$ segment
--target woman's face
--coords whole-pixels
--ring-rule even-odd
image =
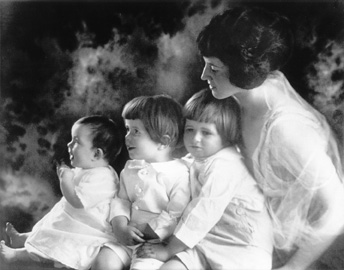
[[[205,63],[201,77],[202,80],[206,80],[208,82],[210,90],[211,90],[214,97],[218,99],[223,99],[233,95],[239,92],[242,92],[242,89],[231,84],[229,80],[229,72],[228,68],[222,61],[215,57],[203,57]]]

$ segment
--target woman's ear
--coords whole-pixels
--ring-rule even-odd
[[[161,147],[160,145],[159,149],[163,149],[169,146],[170,146],[170,145],[172,141],[170,136],[168,135],[163,135],[161,139]]]
[[[102,149],[101,148],[97,148],[94,154],[95,159],[100,160],[98,159],[102,159],[104,157],[104,153]]]

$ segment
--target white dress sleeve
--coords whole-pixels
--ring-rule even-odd
[[[206,235],[221,218],[225,210],[235,194],[240,184],[240,170],[236,165],[228,166],[228,160],[216,159],[210,166],[205,176],[206,180],[200,191],[199,196],[192,199],[185,211],[175,231],[175,236],[190,248],[193,248],[197,243],[203,239]],[[198,181],[195,179],[191,179],[191,181]]]
[[[313,236],[317,234],[318,225],[322,223],[321,219],[326,218],[329,210],[328,204],[326,196],[322,196],[324,190],[330,185],[337,185],[339,189],[343,188],[336,169],[330,156],[327,152],[328,147],[328,143],[322,136],[322,130],[318,123],[310,120],[299,115],[295,117],[288,115],[285,117],[281,117],[270,127],[267,139],[264,158],[261,165],[266,167],[267,173],[265,174],[266,180],[264,187],[264,191],[269,197],[269,205],[271,209],[274,222],[275,240],[275,246],[280,249],[290,250],[293,245],[298,243],[308,236]]]
[[[101,203],[114,197],[117,190],[118,177],[114,170],[106,167],[102,168],[97,168],[83,171],[81,178],[79,182],[75,187],[75,191],[78,197],[83,205],[85,209],[94,207]]]

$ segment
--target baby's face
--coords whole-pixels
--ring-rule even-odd
[[[93,138],[92,131],[90,127],[86,125],[79,124],[75,124],[72,128],[72,141],[67,144],[68,150],[70,156],[71,164],[72,166],[87,169],[93,167],[93,162],[95,155],[96,150],[93,146],[92,140]]]
[[[215,123],[207,123],[195,121],[187,119],[186,122],[184,132],[184,144],[187,150],[194,158],[199,159],[205,159],[215,154],[220,150],[224,148],[225,146],[221,137],[217,130]]]

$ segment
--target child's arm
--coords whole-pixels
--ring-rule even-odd
[[[67,166],[64,164],[62,164],[57,166],[57,172],[60,182],[60,186],[62,194],[71,205],[76,208],[83,208],[83,205],[80,200],[76,194],[73,181],[74,176],[74,172]]]
[[[113,231],[117,239],[121,244],[128,245],[135,245],[139,243],[144,243],[145,241],[143,238],[144,236],[142,232],[134,226],[130,225],[128,220],[127,217],[123,216],[115,216],[111,221]]]
[[[137,252],[137,256],[141,258],[149,257],[150,258],[154,258],[161,261],[165,262],[167,261],[176,254],[183,251],[188,248],[185,244],[176,237],[173,235],[170,239],[168,244],[167,245],[159,244],[153,244],[147,243],[140,247]]]
[[[146,240],[148,240],[159,239],[159,235],[156,234],[154,230],[150,227],[148,223],[137,224],[133,224],[129,223],[131,225],[134,227],[135,227],[142,232],[144,236],[143,238]]]
[[[177,224],[178,220],[187,206],[190,200],[189,172],[187,170],[179,175],[179,178],[173,181],[163,174],[158,174],[158,182],[167,183],[166,187],[169,183],[173,184],[167,190],[169,198],[169,202],[167,203],[165,211],[162,211],[159,216],[149,221],[144,231],[144,235],[145,234],[158,236],[151,239],[161,238],[159,239],[163,240],[170,236],[173,232]]]
[[[139,256],[144,257],[157,258],[161,260],[165,260],[170,258],[177,253],[182,251],[188,248],[192,248],[200,242],[221,218],[226,208],[233,197],[241,180],[241,171],[246,169],[241,163],[237,164],[233,162],[233,166],[228,166],[228,160],[217,160],[208,168],[206,176],[207,179],[201,189],[199,196],[194,198],[189,204],[183,214],[182,218],[179,222],[173,236],[167,246],[159,245],[150,245],[146,244],[140,249]]]

